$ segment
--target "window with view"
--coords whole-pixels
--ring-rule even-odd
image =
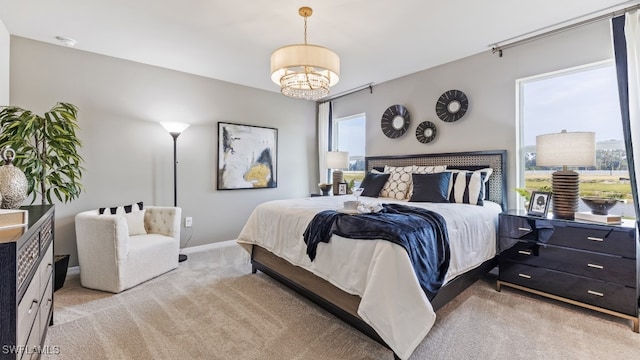
[[[616,198],[620,201],[609,211],[631,219],[635,217],[620,113],[615,66],[613,62],[604,62],[518,80],[518,87],[520,111],[518,181],[520,188],[516,189],[522,195],[530,194],[531,191],[551,191],[551,173],[557,169],[536,166],[536,135],[558,133],[564,130],[571,132],[596,132],[596,163],[594,167],[572,168],[580,174],[580,197]],[[580,200],[579,211],[589,211],[588,207]]]
[[[365,173],[365,137],[366,133],[365,129],[366,121],[365,113],[339,118],[333,120],[332,129],[332,144],[331,148],[334,150],[347,151],[349,155],[349,168],[344,171],[344,178],[348,183],[361,181],[364,177]]]

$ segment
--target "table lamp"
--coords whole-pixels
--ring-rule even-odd
[[[567,166],[595,166],[595,132],[568,132],[561,130],[563,132],[536,136],[536,166],[562,166],[562,170],[555,171],[552,175],[552,210],[554,218],[573,219],[575,213],[578,209],[579,193],[579,174],[572,170],[568,170]]]
[[[339,195],[339,184],[344,181],[342,169],[348,168],[349,162],[348,156],[348,152],[342,151],[329,151],[326,155],[326,167],[333,170],[333,191],[334,195]]]

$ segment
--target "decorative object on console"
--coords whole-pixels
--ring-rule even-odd
[[[83,160],[77,150],[83,145],[75,132],[78,128],[77,117],[78,107],[68,103],[58,103],[42,117],[28,110],[13,106],[2,107],[0,111],[0,147],[11,146],[19,156],[14,159],[14,165],[23,171],[28,181],[28,187],[27,194],[33,196],[32,204],[39,195],[42,205],[51,204],[53,195],[61,202],[66,202],[76,199],[83,189],[81,182],[83,169],[81,165]]]
[[[563,129],[562,132],[536,136],[536,166],[562,166],[562,170],[558,170],[552,174],[553,214],[555,218],[568,219],[574,219],[574,213],[578,210],[579,184],[579,173],[567,169],[567,166],[595,166],[595,132],[567,132]]]
[[[343,181],[338,184],[338,195],[346,195],[347,193],[347,188],[348,184],[347,183]]]
[[[0,167],[0,185],[1,203],[0,207],[4,209],[16,209],[20,207],[27,196],[28,188],[28,181],[25,175],[21,170],[14,166],[12,162],[16,155],[14,150],[10,147],[6,147],[2,152],[2,160],[4,161],[4,165]]]
[[[607,214],[603,215],[599,214],[595,214],[591,212],[576,212],[573,218],[577,221],[580,220],[593,222],[605,224],[622,224],[622,216],[620,215]]]
[[[298,12],[304,19],[304,44],[299,44],[284,46],[274,51],[271,56],[271,80],[281,87],[281,93],[286,96],[311,100],[318,100],[329,94],[329,88],[339,82],[340,60],[337,54],[327,48],[307,43],[307,19],[313,12],[310,7],[301,7]]]
[[[189,124],[185,123],[175,122],[161,122],[161,124],[169,133],[173,139],[173,150],[174,190],[174,206],[177,207],[177,143],[177,139],[181,133],[189,127]],[[179,254],[179,263],[187,260],[187,254]],[[140,210],[142,210],[142,205],[140,202]]]
[[[321,183],[318,185],[321,191],[323,196],[327,196],[330,194],[329,192],[332,188],[333,185],[329,183]]]
[[[401,105],[392,105],[386,109],[381,118],[381,128],[383,132],[387,137],[395,139],[403,135],[408,129],[410,122],[410,115],[407,109]]]
[[[223,190],[277,188],[277,129],[265,127],[218,122],[218,159],[217,190]]]
[[[419,142],[424,143],[428,143],[432,141],[436,138],[437,132],[436,125],[432,122],[428,121],[424,121],[417,126],[416,133],[416,137]]]
[[[435,108],[437,116],[443,121],[448,122],[454,122],[462,118],[468,110],[469,102],[468,98],[465,93],[459,90],[448,90],[440,96],[436,104]]]
[[[528,211],[528,215],[532,216],[547,217],[548,208],[551,200],[551,193],[545,192],[533,191],[529,202]]]
[[[591,210],[591,214],[602,215],[607,215],[609,210],[615,206],[619,201],[618,199],[608,198],[586,197],[581,197],[581,199]]]
[[[348,168],[349,164],[349,157],[348,152],[342,151],[329,151],[326,155],[326,167],[333,170],[332,174],[333,182],[333,191],[334,195],[339,195],[339,185],[344,181],[342,169]],[[346,189],[345,192],[346,195]]]

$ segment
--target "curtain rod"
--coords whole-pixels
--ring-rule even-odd
[[[373,83],[370,83],[356,88],[339,93],[333,96],[331,96],[318,103],[319,104],[325,103],[354,93],[357,92],[367,89],[369,89],[371,94],[373,91]]]
[[[548,26],[514,37],[488,45],[491,49],[493,53],[498,53],[500,58],[502,55],[502,51],[506,49],[553,35],[586,25],[600,21],[605,19],[609,19],[623,14],[629,11],[640,9],[640,4],[635,4],[635,5],[591,18],[544,32],[535,35],[531,35],[559,25],[565,24],[571,21],[588,16],[617,7],[616,5],[605,9],[575,18],[563,22]],[[523,37],[527,37],[520,40],[514,40]],[[507,43],[503,45],[499,44]]]

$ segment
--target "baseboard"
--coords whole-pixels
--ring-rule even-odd
[[[236,240],[229,240],[225,241],[217,242],[214,243],[206,244],[185,248],[180,250],[180,252],[186,254],[190,254],[209,250],[227,247],[232,246],[237,246]],[[68,267],[67,274],[67,278],[70,276],[79,275],[80,273],[79,266]]]
[[[179,251],[182,253],[187,254],[200,252],[209,250],[214,249],[227,247],[232,246],[236,246],[237,244],[235,238],[234,240],[230,240],[212,243],[195,246],[184,248]]]

